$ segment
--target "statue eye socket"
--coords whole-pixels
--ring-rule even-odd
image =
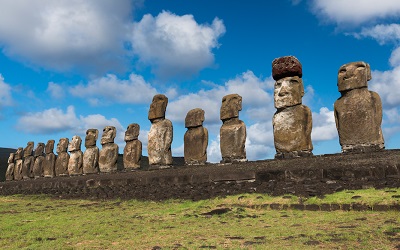
[[[276,82],[275,85],[275,87],[279,87],[283,84],[280,82]]]

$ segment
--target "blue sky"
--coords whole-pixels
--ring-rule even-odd
[[[275,110],[273,103],[273,81],[271,75],[271,63],[274,58],[293,54],[301,61],[306,92],[302,102],[313,111],[313,133],[314,154],[339,153],[340,149],[333,113],[333,104],[340,95],[336,86],[338,69],[343,64],[354,61],[365,61],[371,65],[372,79],[369,83],[369,89],[378,92],[382,99],[384,112],[383,128],[386,148],[399,148],[400,130],[399,106],[400,102],[400,3],[396,0],[380,0],[378,6],[374,0],[273,0],[269,1],[249,0],[190,0],[113,1],[109,0],[1,0],[0,5],[2,12],[0,19],[0,127],[3,133],[0,147],[24,147],[28,141],[41,142],[76,135],[83,137],[87,128],[102,129],[109,124],[118,128],[116,141],[122,151],[125,144],[122,137],[129,123],[138,123],[141,127],[140,138],[143,144],[143,154],[147,155],[147,136],[150,126],[147,115],[152,96],[158,93],[166,94],[169,98],[166,117],[174,124],[173,156],[183,156],[184,117],[190,109],[199,107],[206,111],[204,125],[209,131],[208,160],[217,163],[220,159],[218,133],[222,123],[219,119],[219,111],[222,97],[227,94],[237,93],[243,96],[243,109],[239,116],[247,125],[246,149],[249,160],[270,159],[275,155],[271,120]]]

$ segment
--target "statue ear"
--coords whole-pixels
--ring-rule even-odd
[[[367,72],[366,71],[367,77],[367,81],[371,80],[372,78],[370,66],[367,62],[366,64],[366,68]]]

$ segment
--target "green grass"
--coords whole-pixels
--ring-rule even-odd
[[[0,245],[2,249],[151,249],[158,246],[164,249],[197,249],[202,248],[235,249],[394,249],[400,245],[400,225],[399,212],[393,211],[383,212],[369,211],[365,212],[345,211],[323,212],[288,210],[278,211],[262,208],[263,204],[277,203],[282,204],[299,203],[299,198],[294,196],[274,197],[257,194],[246,194],[195,202],[189,201],[170,200],[162,202],[138,201],[134,200],[122,201],[59,200],[43,196],[0,196]],[[369,190],[345,191],[319,198],[301,199],[306,204],[314,204],[335,203],[342,204],[355,202],[369,205],[384,204],[398,204],[400,200],[396,198],[400,193],[400,189],[382,190],[367,189]],[[226,207],[229,211],[220,215],[202,215],[205,213]]]

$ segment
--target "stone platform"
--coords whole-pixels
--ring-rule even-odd
[[[110,199],[118,198],[123,199],[158,200],[163,200],[172,198],[197,200],[240,193],[265,193],[273,195],[293,194],[306,197],[323,195],[346,189],[352,190],[357,189],[371,188],[400,187],[400,150],[385,150],[377,152],[323,155],[303,158],[276,160],[269,160],[230,164],[207,164],[202,166],[179,167],[150,171],[122,172],[69,177],[43,178],[20,181],[0,182],[0,195],[23,194],[47,194],[61,198]]]

